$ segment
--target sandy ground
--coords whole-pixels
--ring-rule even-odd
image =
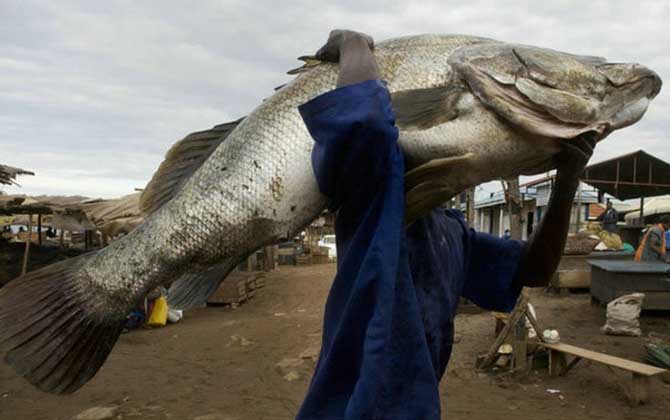
[[[282,267],[266,277],[266,287],[247,303],[237,308],[210,307],[188,312],[184,322],[157,330],[139,330],[122,336],[102,370],[92,381],[74,395],[63,397],[47,395],[34,389],[4,364],[0,364],[0,419],[67,419],[93,406],[116,406],[116,419],[194,419],[200,416],[210,419],[292,419],[296,413],[307,388],[314,363],[308,356],[316,353],[319,345],[323,305],[336,267],[331,264],[310,267]],[[447,373],[441,384],[443,418],[476,420],[485,419],[667,419],[670,411],[670,386],[654,379],[650,404],[632,408],[625,402],[623,385],[629,383],[628,375],[597,364],[582,362],[565,377],[551,378],[543,371],[533,371],[527,378],[519,380],[504,374],[476,373],[473,368],[476,354],[484,352],[492,343],[494,323],[490,312],[457,316],[457,346]],[[603,336],[598,331],[604,320],[604,309],[590,305],[589,295],[551,296],[535,290],[532,299],[542,325],[560,329],[564,341],[636,360],[642,360],[644,339]],[[643,333],[670,338],[670,317],[657,315],[643,317]],[[559,389],[561,394],[549,394],[546,389]]]

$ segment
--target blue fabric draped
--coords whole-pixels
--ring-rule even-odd
[[[506,241],[468,229],[460,213],[436,209],[406,230],[404,226],[404,158],[398,145],[389,93],[382,81],[372,80],[330,91],[301,106],[299,110],[315,143],[312,155],[313,170],[321,192],[330,198],[330,209],[337,212],[335,226],[337,242],[338,270],[326,302],[321,353],[311,383],[297,419],[440,419],[438,384],[450,357],[453,338],[453,322],[460,295],[488,309],[506,311],[513,307],[521,287],[514,279],[523,244],[516,241]]]

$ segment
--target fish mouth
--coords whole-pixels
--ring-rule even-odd
[[[662,80],[656,72],[646,67],[636,63],[606,63],[596,67],[616,89],[616,93],[610,97],[611,103],[617,110],[611,114],[610,125],[612,129],[616,130],[633,124],[640,120],[645,113],[649,104],[659,93],[662,87]]]
[[[629,90],[642,96],[646,96],[650,100],[656,97],[660,91],[662,86],[662,80],[656,72],[642,65],[635,63],[605,63],[596,67],[607,79],[610,83],[618,88]]]

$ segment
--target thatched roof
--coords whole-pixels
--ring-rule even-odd
[[[128,233],[143,221],[144,217],[139,208],[139,200],[141,193],[134,193],[117,199],[97,200],[82,203],[81,208],[101,232],[110,237],[114,237],[121,233]]]
[[[49,222],[49,226],[61,230],[79,232],[87,230],[96,230],[96,226],[91,222],[82,210],[75,211],[64,213],[57,213],[52,216]]]
[[[14,181],[18,175],[34,175],[33,172],[22,169],[4,165],[0,165],[0,184],[11,185],[16,185],[16,182]]]
[[[140,193],[135,193],[115,199],[90,199],[79,196],[37,196],[29,197],[22,195],[0,195],[0,215],[13,215],[12,224],[28,224],[28,215],[44,214],[42,221],[43,226],[50,226],[57,229],[72,231],[94,230],[98,229],[106,235],[112,237],[122,233],[128,233],[143,221],[144,217],[139,208],[139,201]]]

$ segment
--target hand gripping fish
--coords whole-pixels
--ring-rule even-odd
[[[0,290],[0,348],[16,371],[40,389],[55,393],[72,393],[93,377],[107,357],[119,335],[126,316],[149,291],[183,276],[173,290],[190,302],[206,297],[224,276],[255,249],[293,235],[317,217],[329,203],[320,193],[311,170],[310,155],[313,143],[296,109],[299,105],[336,87],[337,66],[309,61],[300,74],[242,120],[189,136],[173,146],[142,198],[142,206],[149,214],[141,225],[126,236],[98,252],[67,260],[25,275]],[[415,214],[481,182],[523,174],[533,174],[550,169],[561,143],[586,132],[596,132],[599,139],[640,119],[661,87],[661,79],[652,71],[640,65],[607,63],[603,58],[579,56],[525,45],[514,45],[478,37],[451,35],[421,35],[389,40],[378,44],[374,53],[392,96],[399,141],[411,170],[407,175],[408,212]]]

